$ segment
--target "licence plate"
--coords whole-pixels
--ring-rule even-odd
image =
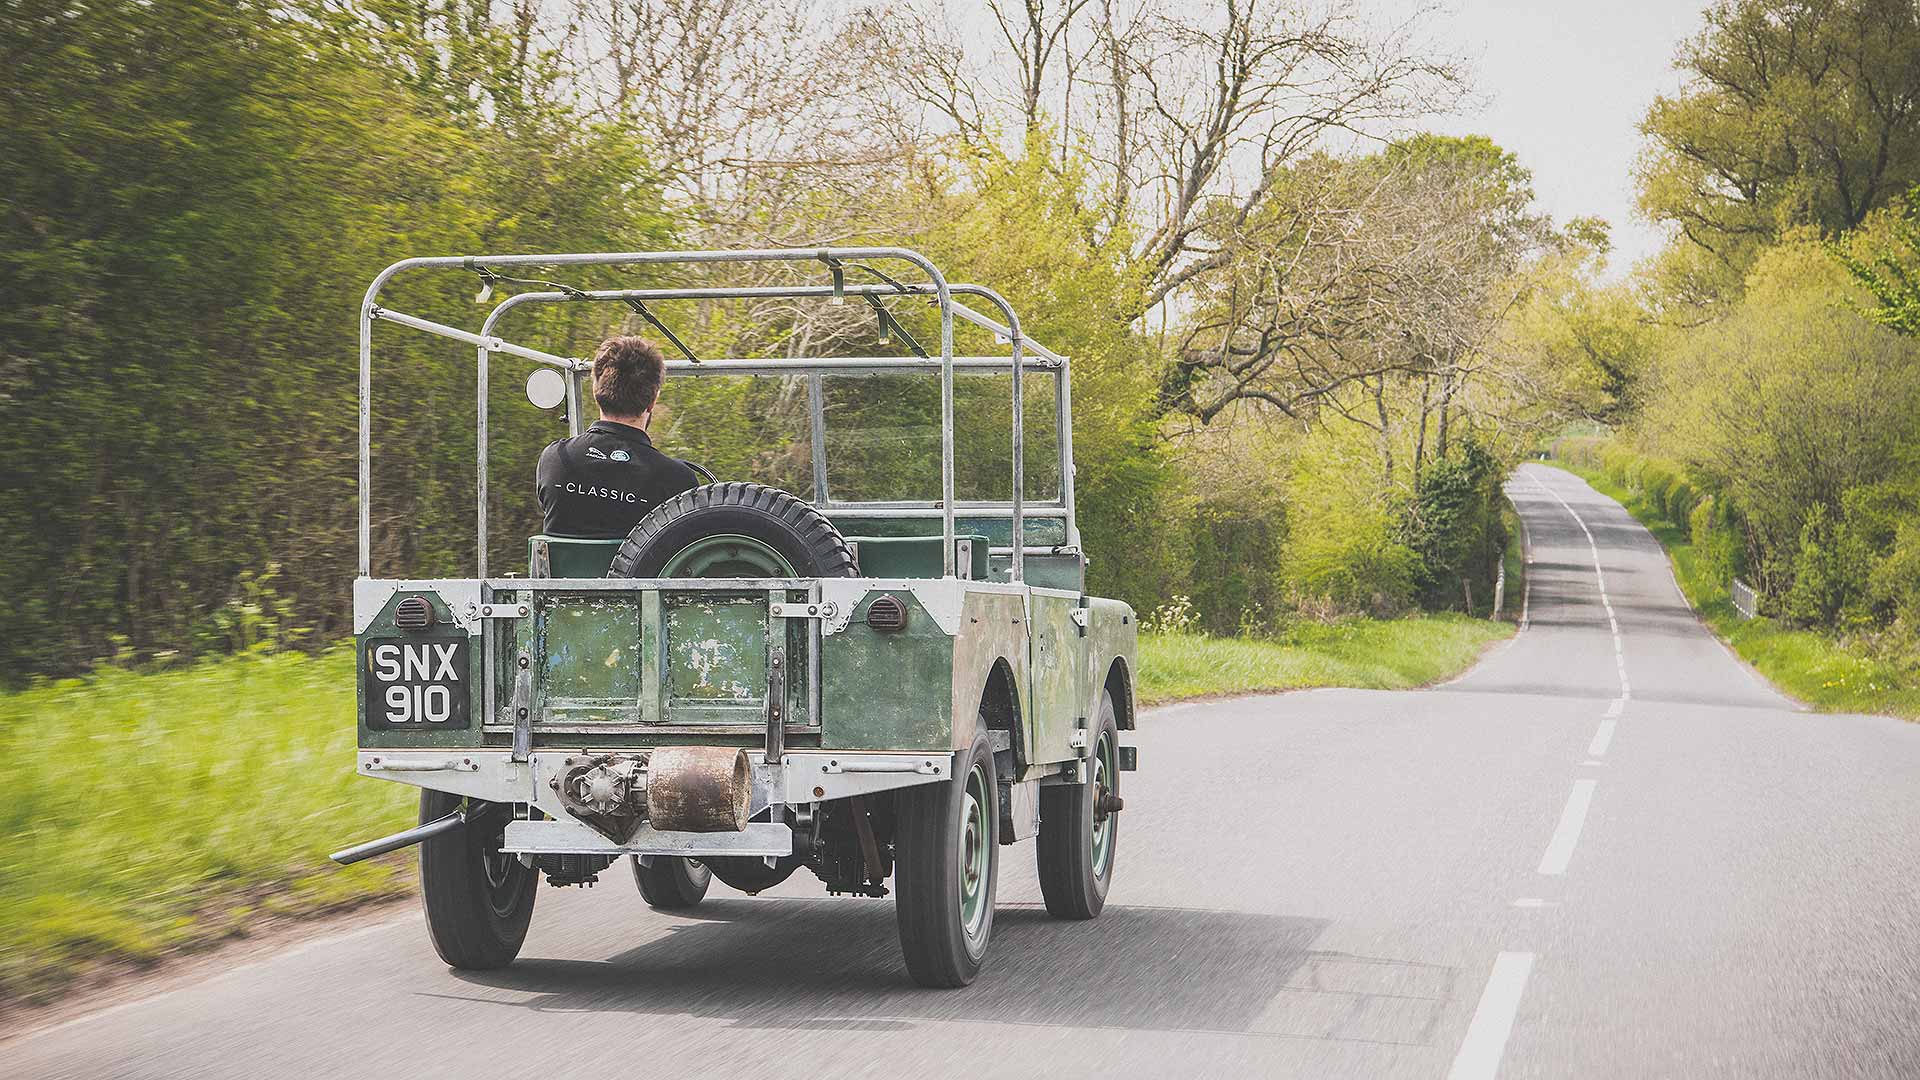
[[[462,635],[455,637],[419,638],[368,641],[363,654],[367,727],[379,730],[450,730],[470,727],[469,639]]]

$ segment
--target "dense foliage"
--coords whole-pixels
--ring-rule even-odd
[[[440,29],[436,50],[422,45],[418,29],[365,12],[221,0],[86,3],[20,3],[0,12],[0,44],[9,74],[0,85],[0,295],[0,454],[8,463],[0,514],[11,526],[1,588],[9,598],[9,632],[0,637],[0,672],[62,671],[116,650],[225,650],[271,594],[295,598],[289,619],[266,622],[328,638],[341,632],[353,566],[356,353],[352,317],[371,274],[395,258],[429,251],[647,247],[669,237],[640,145],[617,123],[590,122],[545,102],[538,65],[502,53],[487,26]],[[472,354],[395,341],[381,379],[378,529],[384,553],[424,570],[449,570],[456,536],[443,526],[470,519]],[[471,306],[471,283],[400,286],[406,304],[430,313]],[[510,419],[494,436],[501,460],[531,460],[543,435]],[[489,72],[484,110],[471,103],[474,69]]]

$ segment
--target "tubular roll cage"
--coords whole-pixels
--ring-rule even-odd
[[[415,257],[391,264],[374,279],[363,300],[359,323],[359,473],[358,574],[371,577],[371,519],[372,325],[379,319],[473,346],[477,349],[476,577],[487,578],[489,365],[494,352],[561,369],[566,375],[569,432],[582,431],[579,379],[591,363],[511,343],[494,334],[501,317],[522,304],[592,301],[624,302],[635,308],[649,300],[865,297],[876,306],[880,297],[931,296],[940,311],[940,350],[937,357],[835,357],[795,360],[748,358],[667,361],[672,375],[808,375],[814,505],[823,513],[853,517],[941,517],[944,577],[956,577],[956,507],[991,517],[1006,512],[1011,520],[1010,580],[1024,580],[1024,520],[1029,516],[1064,518],[1064,548],[1079,549],[1075,512],[1069,367],[1067,358],[1022,335],[1014,308],[993,289],[973,284],[951,284],[929,259],[910,249],[891,247],[823,248],[477,256]],[[938,369],[941,383],[941,499],[936,502],[902,501],[831,503],[826,480],[823,375]],[[401,271],[412,269],[461,269],[480,273],[510,267],[673,265],[818,261],[833,270],[833,285],[576,290],[519,293],[505,298],[489,313],[479,334],[377,305],[381,289]],[[1008,501],[955,502],[954,378],[956,370],[1009,371],[1012,377],[1012,498]],[[1028,506],[1024,496],[1024,371],[1053,370],[1060,483],[1056,499]],[[927,283],[885,285],[844,285],[843,262],[882,259],[906,262],[926,273]],[[954,317],[996,334],[1010,346],[1009,356],[954,356]],[[981,297],[1000,311],[1004,324],[952,299],[957,295]]]

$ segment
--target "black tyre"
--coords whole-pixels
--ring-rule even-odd
[[[653,856],[649,857],[631,856],[634,879],[646,903],[657,910],[678,910],[694,907],[704,898],[713,876],[709,868],[696,860],[674,856]]]
[[[896,852],[896,913],[906,966],[914,980],[925,987],[949,988],[969,985],[980,970],[991,935],[998,861],[998,793],[992,753],[984,730],[980,730],[968,752],[955,756],[954,776],[946,782],[919,785],[901,790],[897,795]]]
[[[783,883],[801,865],[798,858],[783,858],[772,869],[766,866],[764,859],[750,856],[718,856],[704,860],[714,877],[735,890],[750,894],[755,894]]]
[[[1110,690],[1102,696],[1088,767],[1088,783],[1044,786],[1041,790],[1041,825],[1037,844],[1038,876],[1047,911],[1057,918],[1081,920],[1090,919],[1101,913],[1113,874],[1118,835],[1118,812],[1109,808],[1119,794],[1118,747],[1116,712]]]
[[[466,801],[470,808],[466,827],[427,840],[420,845],[419,862],[424,909],[430,937],[439,956],[453,969],[482,970],[504,967],[515,959],[527,935],[538,884],[538,873],[500,850],[510,808],[431,790],[422,790],[419,818],[423,824],[452,814]]]
[[[853,552],[836,528],[812,506],[779,489],[751,483],[729,482],[693,488],[656,507],[638,522],[613,559],[608,572],[611,577],[851,577],[855,568]]]

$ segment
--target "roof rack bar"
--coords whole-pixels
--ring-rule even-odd
[[[502,300],[496,311],[531,302],[610,301],[617,302],[704,299],[775,299],[830,298],[836,293],[831,286],[758,286],[733,288],[719,287],[653,288],[617,290],[579,290],[575,292],[536,292],[515,294]],[[839,294],[848,297],[926,297],[935,295],[934,287],[925,285],[906,285],[899,289],[884,285],[850,285]],[[970,323],[1004,338],[1012,338],[1011,327],[958,302],[953,302],[954,313]],[[1059,355],[1031,338],[1023,336],[1024,348],[1049,359],[1060,360]],[[949,291],[955,295],[984,295],[983,287],[952,285]]]
[[[881,374],[939,370],[943,364],[940,357],[894,356],[862,356],[858,357],[822,357],[803,360],[754,358],[720,358],[698,361],[666,360],[666,370],[677,375],[757,375],[796,376],[810,373],[836,375]],[[957,372],[1006,374],[1011,371],[1012,362],[1009,356],[956,356],[952,362]],[[1023,360],[1022,371],[1057,371],[1061,365],[1052,361]]]
[[[569,371],[576,370],[583,366],[583,361],[517,345],[500,338],[475,333],[394,310],[375,307],[368,312],[372,319],[389,322],[430,333],[491,351],[505,353]]]

